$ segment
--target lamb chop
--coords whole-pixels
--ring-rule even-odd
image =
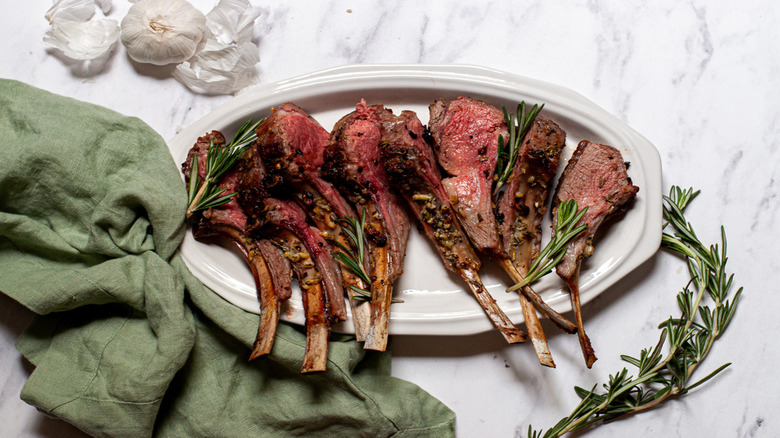
[[[498,263],[516,283],[524,278],[512,262],[505,251],[493,209],[492,188],[498,153],[499,136],[508,140],[509,132],[503,112],[486,103],[466,97],[459,97],[451,102],[440,98],[430,106],[430,119],[429,123],[430,137],[440,165],[450,175],[442,180],[443,188],[453,202],[464,229],[476,248],[486,254]],[[555,366],[536,312],[524,294],[520,299],[531,340],[541,364],[551,367]],[[538,297],[537,303],[544,302]]]
[[[355,111],[342,117],[335,125],[328,143],[321,171],[326,179],[330,181],[355,205],[366,213],[366,232],[371,280],[371,325],[364,348],[385,351],[388,337],[389,309],[392,299],[392,284],[402,273],[409,228],[409,223],[400,198],[392,192],[384,169],[380,162],[381,119],[388,111],[381,105],[367,106],[364,100],[356,105]]]
[[[556,267],[556,272],[566,283],[569,289],[577,326],[579,340],[588,369],[597,359],[583,327],[579,295],[579,274],[582,260],[593,253],[593,239],[597,230],[604,220],[624,210],[639,190],[628,177],[626,165],[619,151],[610,146],[583,140],[579,144],[560,178],[553,201],[553,224],[557,223],[558,206],[562,202],[574,199],[580,210],[587,207],[587,211],[578,224],[587,224],[587,229],[567,244],[567,250],[562,260]]]
[[[483,102],[464,97],[460,97],[450,102],[443,99],[436,100],[430,107],[430,118],[428,126],[436,155],[439,163],[448,176],[442,179],[443,190],[453,199],[458,201],[454,205],[464,228],[475,246],[479,249],[491,252],[497,250],[501,245],[491,204],[492,182],[497,160],[499,136],[509,137],[503,113],[496,108]]]
[[[524,277],[528,275],[530,267],[539,254],[542,235],[542,221],[547,209],[546,204],[550,184],[558,169],[561,151],[565,146],[566,133],[554,122],[538,114],[533,121],[519,149],[517,160],[510,177],[499,194],[496,207],[496,214],[503,243],[503,250],[507,257],[501,260],[503,264],[511,263],[519,274]],[[521,293],[538,309],[565,331],[572,333],[576,333],[576,326],[548,306],[529,286],[521,288]],[[529,310],[527,305],[524,310]]]
[[[330,134],[312,117],[294,104],[286,103],[274,108],[274,113],[257,126],[257,151],[265,164],[267,174],[264,179],[264,184],[268,191],[281,193],[297,201],[327,240],[349,247],[350,243],[340,224],[339,219],[348,218],[357,219],[354,210],[332,184],[322,178],[319,169],[323,162],[325,149]],[[364,341],[370,324],[370,308],[367,302],[355,299],[353,288],[365,289],[369,287],[353,272],[342,265],[341,273],[344,289],[348,294],[357,341]]]
[[[281,302],[288,299],[291,295],[289,265],[282,260],[274,257],[276,251],[270,249],[268,241],[251,238],[246,230],[247,216],[234,198],[222,206],[209,209],[195,216],[193,223],[193,236],[199,240],[205,240],[211,237],[225,236],[234,242],[243,254],[251,270],[256,286],[261,310],[259,327],[250,360],[271,352],[278,322]],[[199,163],[204,163],[210,143],[225,144],[225,139],[221,132],[213,131],[199,138],[190,151],[187,159],[181,167],[188,185],[191,179],[193,156],[197,157]],[[221,186],[228,192],[236,192],[237,177],[234,171],[222,177]],[[202,164],[197,166],[201,177],[205,176],[205,168]]]
[[[386,171],[393,185],[404,198],[427,236],[434,245],[443,261],[445,268],[461,276],[465,280],[473,294],[486,313],[508,342],[513,343],[526,341],[525,336],[512,322],[497,305],[483,285],[478,275],[481,263],[456,217],[450,199],[442,188],[441,177],[431,148],[425,142],[423,125],[412,111],[404,111],[397,117],[386,113],[382,119],[382,141],[380,150]]]

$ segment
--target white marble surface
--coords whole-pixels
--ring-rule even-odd
[[[266,83],[338,65],[362,63],[476,64],[557,83],[583,94],[640,132],[657,146],[662,158],[665,192],[673,184],[701,188],[704,192],[688,213],[704,241],[715,243],[722,223],[729,236],[730,268],[746,291],[732,326],[717,344],[704,365],[706,371],[728,361],[734,364],[715,381],[658,409],[598,428],[586,435],[596,437],[651,436],[779,437],[780,386],[774,371],[780,352],[770,344],[780,329],[776,291],[780,263],[771,250],[776,241],[780,115],[780,6],[772,0],[720,1],[602,2],[470,2],[418,1],[386,2],[338,1],[254,2],[262,13],[256,25],[260,53],[259,76]],[[600,359],[591,370],[584,369],[576,340],[545,324],[558,369],[540,368],[530,347],[506,346],[496,333],[456,338],[397,336],[391,340],[395,375],[418,384],[456,411],[458,436],[523,437],[528,426],[549,427],[577,404],[573,385],[588,387],[622,368],[619,354],[634,354],[657,341],[656,323],[677,312],[674,296],[688,279],[682,262],[662,252],[584,308],[585,323]],[[1,77],[21,80],[44,89],[105,106],[125,114],[140,117],[167,139],[229,98],[194,95],[168,76],[169,70],[132,64],[120,46],[100,72],[65,63],[41,43],[48,24],[43,18],[50,2],[5,2],[0,17]],[[83,435],[68,424],[45,417],[18,398],[29,369],[12,345],[32,316],[23,308],[0,294],[0,437],[77,437]],[[111,17],[120,20],[130,3],[116,0]],[[192,2],[206,12],[214,0]]]

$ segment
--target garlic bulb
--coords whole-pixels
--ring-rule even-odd
[[[59,50],[66,56],[72,59],[85,61],[94,60],[108,53],[119,38],[119,26],[115,20],[95,17],[95,9],[97,5],[104,13],[110,9],[112,2],[103,0],[57,0],[47,12],[45,17],[52,27],[45,33],[44,42],[48,45]]]
[[[194,91],[198,91],[210,94],[231,94],[243,88],[258,82],[255,66],[259,61],[259,49],[252,41],[254,22],[259,15],[246,0],[221,0],[207,15],[208,36],[202,49],[191,59],[177,66],[173,74],[176,79]]]
[[[182,62],[192,57],[198,49],[202,39],[207,31],[205,15],[185,0],[143,0],[134,4],[121,22],[121,41],[126,47],[129,56],[135,61],[160,65]]]

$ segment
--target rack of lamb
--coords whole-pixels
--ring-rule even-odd
[[[199,137],[181,167],[191,196],[187,216],[195,238],[204,241],[225,236],[239,248],[253,275],[260,306],[260,321],[250,360],[271,353],[283,303],[291,297],[294,277],[301,291],[307,336],[301,373],[325,371],[331,326],[352,317],[356,337],[366,349],[384,351],[387,347],[394,281],[402,274],[410,225],[407,213],[411,213],[449,271],[462,278],[488,318],[509,344],[531,341],[541,365],[555,367],[537,311],[568,333],[576,333],[588,368],[597,360],[583,326],[579,293],[579,274],[583,260],[592,254],[594,235],[605,220],[626,209],[639,190],[627,175],[627,165],[615,147],[581,140],[559,178],[551,204],[553,231],[551,244],[542,249],[542,222],[547,210],[548,198],[566,142],[566,131],[533,107],[528,113],[521,102],[516,116],[479,100],[460,96],[453,100],[438,99],[430,105],[427,129],[414,112],[404,110],[397,115],[380,104],[359,103],[328,132],[310,115],[291,102],[274,107],[268,117],[256,125],[245,124],[230,144],[218,130]],[[499,306],[479,278],[482,262],[478,253],[498,264],[516,284],[508,290],[518,290],[528,335],[518,328]],[[570,291],[574,324],[553,310],[528,284],[554,267]],[[233,151],[227,166],[212,175],[213,165],[223,151]],[[199,194],[208,201],[198,204]],[[537,270],[540,260],[547,267]]]
[[[307,342],[301,373],[325,371],[331,323],[347,318],[339,274],[339,268],[319,230],[309,225],[304,212],[293,202],[271,197],[263,184],[265,169],[254,144],[219,181],[219,185],[227,193],[239,193],[225,204],[197,212],[191,219],[194,237],[200,240],[215,236],[226,236],[240,248],[253,273],[261,306],[261,312],[258,333],[251,359],[270,353],[278,322],[281,302],[290,297],[290,274],[294,273],[302,290],[307,330]],[[205,176],[206,156],[211,147],[225,144],[225,137],[219,131],[213,131],[199,139],[190,151],[182,169],[188,184],[192,182],[193,163],[197,162],[197,168],[201,177]]]

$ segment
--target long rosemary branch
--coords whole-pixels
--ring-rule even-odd
[[[576,386],[575,391],[582,399],[571,414],[546,431],[535,431],[529,426],[528,434],[530,438],[552,438],[655,407],[666,400],[683,395],[712,378],[731,364],[724,364],[697,381],[691,383],[691,377],[733,318],[742,292],[741,286],[730,299],[729,294],[733,284],[733,275],[726,274],[727,246],[725,231],[721,226],[721,245],[705,246],[698,238],[692,226],[683,215],[684,209],[700,193],[691,189],[684,190],[674,186],[664,201],[664,229],[670,226],[673,230],[662,234],[662,247],[686,258],[691,277],[689,282],[677,296],[680,316],[676,318],[671,317],[659,325],[661,333],[658,343],[652,348],[642,350],[638,358],[622,355],[621,359],[638,369],[635,377],[629,375],[626,367],[614,375],[610,375],[608,383],[602,385],[605,392],[596,393],[597,384],[590,391]],[[667,344],[668,351],[664,356],[663,349]]]

